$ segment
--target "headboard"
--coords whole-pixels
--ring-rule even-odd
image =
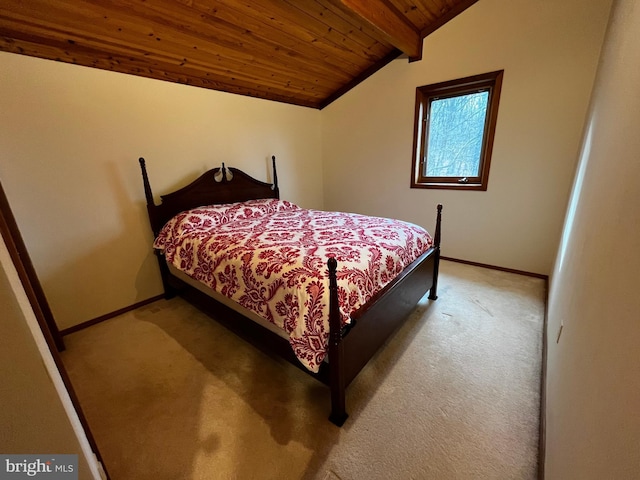
[[[255,199],[279,198],[279,192],[277,180],[276,159],[272,155],[272,163],[274,183],[270,184],[255,179],[244,172],[235,168],[221,167],[209,170],[188,185],[176,191],[161,196],[161,204],[155,205],[144,158],[139,159],[143,180],[148,213],[152,229],[156,236],[164,225],[173,217],[183,211],[207,205],[231,203]]]

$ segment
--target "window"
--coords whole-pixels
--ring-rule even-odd
[[[439,188],[477,190],[486,190],[487,186],[503,71],[489,73],[416,88],[416,110],[414,136],[414,146],[411,188]]]

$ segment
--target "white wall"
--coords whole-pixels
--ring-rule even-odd
[[[406,59],[397,59],[322,111],[325,208],[400,218],[432,228],[437,203],[444,203],[443,254],[457,258],[544,274],[550,274],[579,148],[582,130],[611,0],[580,1],[482,0],[424,40],[423,60],[409,64]],[[415,99],[415,87],[500,69],[505,71],[488,187],[488,192],[472,192],[410,189]]]
[[[43,337],[2,237],[0,237],[0,356],[0,449],[3,454],[78,454],[78,477],[82,480],[93,478],[99,479],[98,467],[76,413]]]
[[[640,4],[635,0],[616,0],[603,50],[578,169],[559,251],[551,281],[548,315],[549,336],[547,389],[546,448],[546,479],[551,480],[577,479],[586,480],[639,478],[640,469],[640,245]],[[562,322],[565,326],[557,344],[557,333]]]
[[[281,197],[310,208],[322,208],[322,184],[320,111],[175,84],[0,52],[0,177],[58,325],[63,329],[162,293],[157,264],[151,252],[151,232],[146,214],[138,157],[145,156],[155,196],[188,183],[204,171],[224,163],[240,168],[261,180],[271,180],[270,155],[277,155]]]

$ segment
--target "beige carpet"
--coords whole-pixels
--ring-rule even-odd
[[[288,363],[267,357],[180,299],[158,302],[66,337],[68,350],[62,355],[95,437],[113,480],[210,479],[532,479],[536,477],[542,328],[544,311],[544,280],[448,262],[442,262],[439,298],[435,303],[424,298],[405,325],[361,373],[348,390],[347,399],[350,417],[341,430],[328,422],[329,390]]]

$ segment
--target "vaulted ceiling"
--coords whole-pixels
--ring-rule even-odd
[[[411,61],[420,60],[422,53],[422,39],[478,0],[102,0],[0,0],[0,50],[37,57],[174,82],[315,108],[322,108],[395,58],[403,54]]]

